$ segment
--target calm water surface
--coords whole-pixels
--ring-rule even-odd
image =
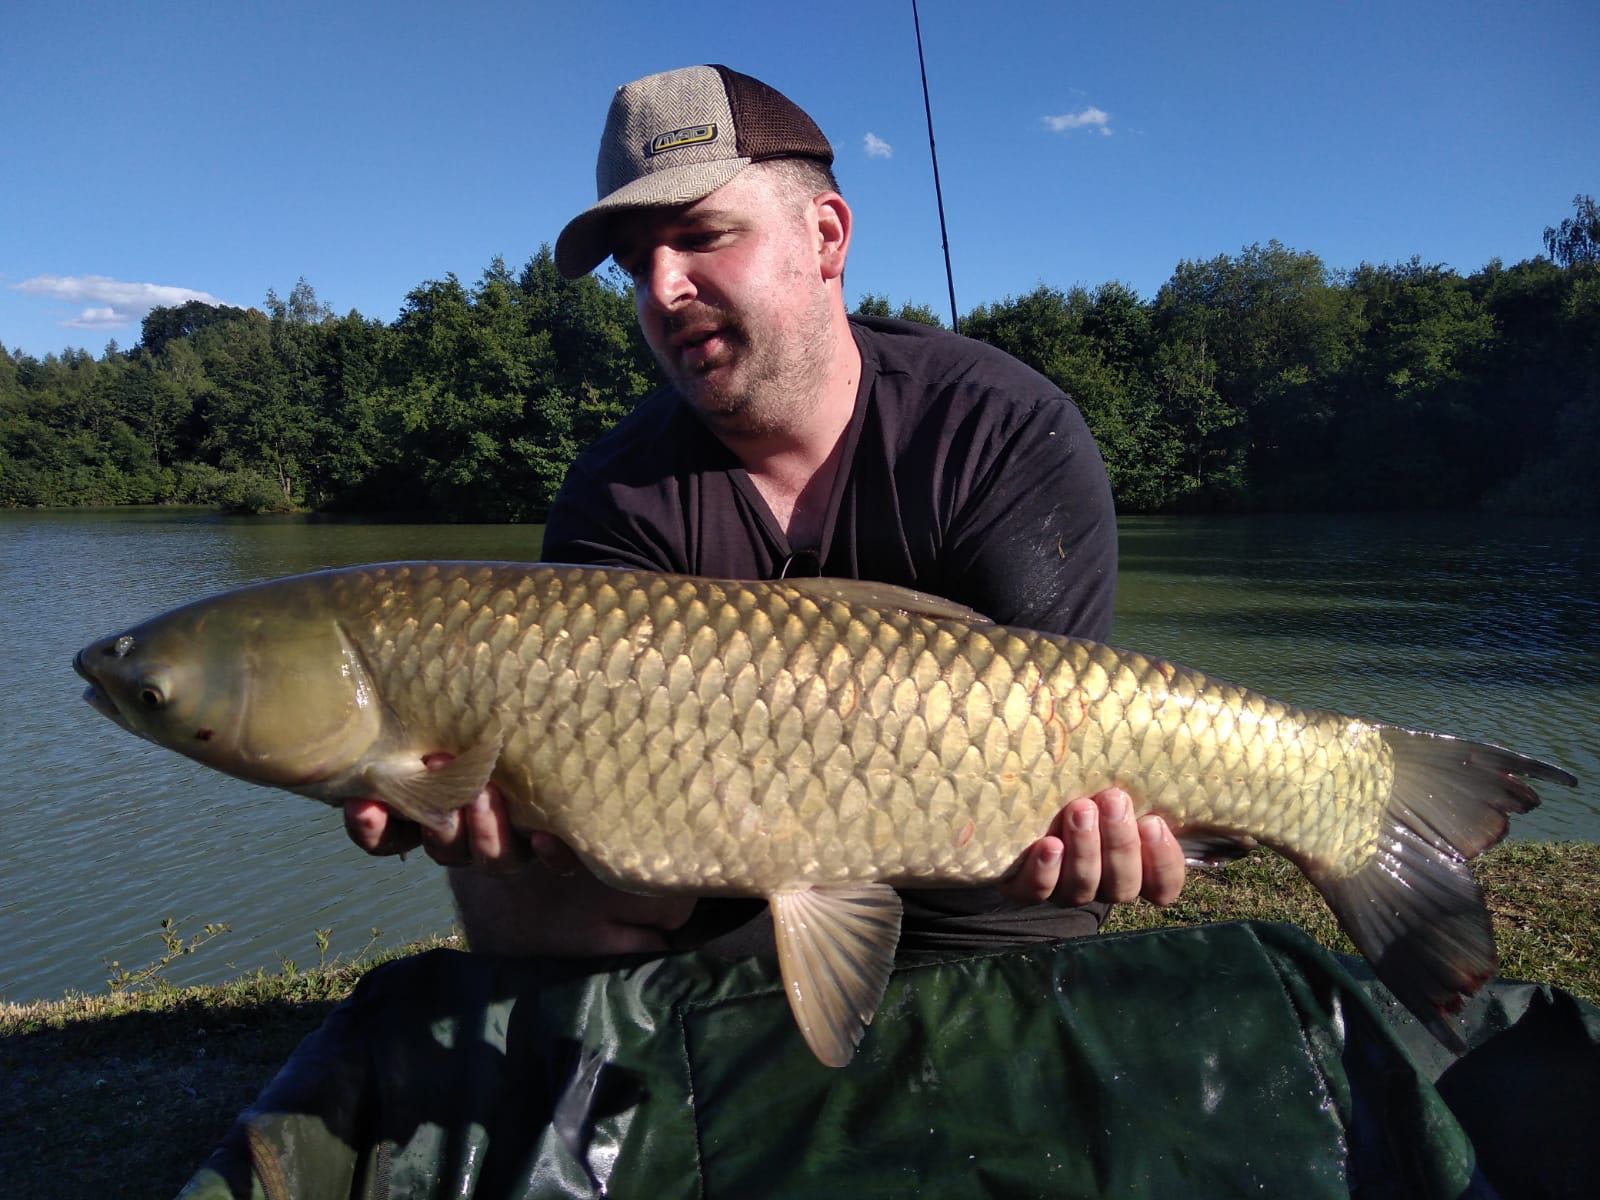
[[[535,558],[540,532],[530,527],[389,525],[221,517],[208,512],[106,510],[0,514],[0,600],[11,645],[0,659],[0,752],[12,769],[0,796],[0,998],[22,1000],[104,987],[109,959],[133,968],[158,956],[157,924],[170,915],[191,933],[208,921],[228,921],[233,931],[167,971],[174,983],[218,979],[253,967],[316,961],[314,930],[331,927],[333,952],[354,952],[378,929],[385,944],[448,928],[452,915],[441,872],[421,854],[406,861],[368,858],[348,844],[334,809],[228,779],[126,735],[84,705],[70,658],[88,640],[200,595],[265,577],[350,563],[405,558]],[[1600,539],[1581,523],[1473,517],[1328,518],[1132,519],[1121,523],[1123,571],[1115,639],[1299,701],[1497,741],[1561,762],[1583,779],[1578,790],[1546,789],[1546,805],[1516,826],[1522,836],[1600,840]]]

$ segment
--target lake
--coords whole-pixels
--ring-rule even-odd
[[[131,969],[159,957],[158,922],[172,916],[183,935],[225,921],[232,930],[165,972],[174,983],[216,980],[260,966],[316,963],[315,930],[332,929],[330,953],[355,953],[377,934],[385,945],[448,929],[453,917],[441,870],[419,852],[401,860],[368,858],[346,840],[336,810],[231,780],[129,736],[84,705],[70,659],[89,640],[201,595],[258,579],[335,565],[403,558],[536,558],[541,537],[537,527],[404,525],[291,518],[230,518],[199,510],[0,511],[0,602],[12,643],[0,658],[0,758],[12,766],[0,800],[0,998],[19,1001],[105,988],[109,959]],[[1296,701],[1494,741],[1560,763],[1580,776],[1579,789],[1545,788],[1545,806],[1515,823],[1514,836],[1600,841],[1600,539],[1586,522],[1461,515],[1129,519],[1119,523],[1123,560],[1115,642],[1159,654]]]

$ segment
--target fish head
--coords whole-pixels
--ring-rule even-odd
[[[84,698],[90,705],[129,732],[232,775],[257,783],[310,791],[359,765],[383,732],[383,708],[363,660],[336,619],[309,606],[286,603],[268,587],[231,593],[181,608],[86,646],[74,659],[75,670],[89,682]]]

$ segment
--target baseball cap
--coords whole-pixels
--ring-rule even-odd
[[[619,87],[613,99],[602,136],[596,170],[598,202],[569,222],[556,240],[556,267],[566,278],[576,278],[594,269],[610,252],[608,223],[617,212],[638,208],[691,204],[721,187],[753,163],[776,158],[808,157],[831,165],[834,151],[818,127],[805,112],[768,84],[720,65],[703,65],[654,74]]]

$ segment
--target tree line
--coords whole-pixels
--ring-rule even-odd
[[[971,310],[960,330],[1025,360],[1076,399],[1103,451],[1121,512],[1477,508],[1564,513],[1600,511],[1600,212],[1588,196],[1576,197],[1574,216],[1544,231],[1548,254],[1507,267],[1496,260],[1470,275],[1420,261],[1333,271],[1316,255],[1271,242],[1203,261],[1183,261],[1150,301],[1118,282],[1063,291],[1049,286]],[[497,257],[470,288],[452,276],[414,288],[394,322],[331,313],[303,279],[283,299],[270,291],[263,310],[190,304],[151,311],[134,348],[33,357],[0,347],[0,506],[207,503],[242,511],[312,509],[482,521],[540,520],[575,455],[660,383],[633,318],[631,289],[619,275],[563,280],[545,246],[515,275]],[[930,308],[868,294],[857,311],[940,324]]]

